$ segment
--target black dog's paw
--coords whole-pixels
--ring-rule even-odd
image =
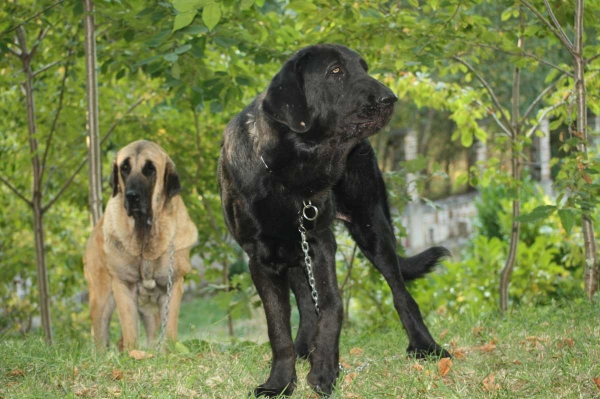
[[[307,378],[308,383],[317,394],[322,397],[329,397],[333,392],[335,384],[339,375],[339,367],[337,363],[334,365],[325,365],[323,361],[317,364],[313,364]]]
[[[435,343],[433,345],[417,347],[418,346],[410,345],[407,349],[407,353],[412,356],[418,359],[426,359],[433,358],[437,359],[442,358],[452,358],[449,352],[444,349],[440,346]]]
[[[250,395],[256,398],[284,398],[290,396],[293,392],[296,385],[295,380],[286,386],[278,388],[265,386],[266,385],[260,385],[256,388],[254,390]]]

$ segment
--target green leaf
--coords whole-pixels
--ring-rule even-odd
[[[166,61],[171,62],[176,62],[178,59],[178,55],[174,53],[169,53],[163,56],[163,57]]]
[[[570,234],[572,229],[576,222],[576,213],[574,210],[570,209],[560,209],[559,211],[558,209],[558,214],[561,220],[562,225],[565,230],[567,234]]]
[[[242,10],[246,10],[250,8],[254,3],[254,0],[241,0],[241,2],[240,6]]]
[[[189,348],[181,342],[177,341],[175,344],[175,348],[179,354],[190,354],[191,352]]]
[[[126,42],[130,42],[134,39],[135,35],[135,31],[132,29],[128,29],[124,34],[124,40],[125,38]]]
[[[204,7],[202,15],[202,19],[206,26],[211,30],[216,26],[221,18],[221,10],[219,4],[214,2],[208,4]]]
[[[192,47],[192,45],[190,44],[186,44],[181,46],[177,48],[176,48],[174,52],[177,54],[181,54],[191,49]]]
[[[471,146],[473,142],[473,134],[469,131],[465,129],[465,130],[462,131],[461,138],[461,143],[464,147],[468,148],[471,147]]]
[[[180,13],[176,15],[174,23],[173,30],[174,31],[178,30],[187,26],[193,21],[197,13],[197,9],[193,9],[193,10],[186,12]]]
[[[545,205],[535,208],[531,213],[519,215],[515,220],[521,222],[532,222],[544,219],[546,218],[556,211],[556,206]]]
[[[208,0],[174,0],[173,5],[176,10],[181,13],[185,13],[200,8],[206,4]]]

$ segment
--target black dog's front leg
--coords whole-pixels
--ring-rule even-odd
[[[268,333],[272,350],[273,359],[269,377],[265,383],[258,386],[254,391],[254,396],[276,397],[280,395],[291,395],[296,386],[295,353],[291,335],[290,314],[291,313],[289,292],[290,288],[288,282],[287,272],[278,273],[262,265],[255,260],[251,259],[249,265],[251,276],[263,303],[267,321]]]
[[[313,269],[317,292],[320,312],[316,321],[316,330],[314,330],[311,316],[306,321],[306,338],[310,339],[311,330],[315,332],[310,347],[310,359],[311,369],[307,378],[309,384],[318,394],[326,396],[331,395],[339,373],[339,341],[343,318],[343,305],[337,281],[335,265],[335,256],[336,246],[334,234],[331,229],[319,232],[309,233],[310,253],[312,257]],[[307,285],[302,289],[295,291],[306,316],[310,310],[307,298],[311,300],[307,279],[303,276],[301,284]],[[312,304],[312,311],[314,316],[315,309]],[[297,339],[296,344],[302,342]],[[293,286],[298,285],[296,280]]]
[[[298,267],[290,268],[288,273],[290,285],[295,296],[299,312],[300,319],[300,323],[294,343],[296,354],[299,358],[308,359],[310,354],[311,347],[317,328],[317,322],[318,318],[315,309],[314,303],[311,296],[311,291],[306,274],[305,267]]]

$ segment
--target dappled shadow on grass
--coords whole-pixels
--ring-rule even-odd
[[[515,310],[504,317],[494,314],[479,318],[475,316],[460,317],[448,324],[440,317],[429,317],[431,329],[436,339],[455,355],[451,362],[437,360],[418,361],[405,355],[407,340],[400,324],[376,328],[345,328],[339,347],[343,366],[349,372],[341,374],[338,384],[339,398],[502,398],[597,397],[600,392],[593,379],[600,376],[600,347],[600,305],[584,303],[561,304],[551,307]],[[271,356],[269,345],[240,340],[183,338],[179,346],[170,346],[172,352],[138,360],[110,349],[107,353],[96,353],[90,342],[58,337],[55,346],[47,347],[39,337],[31,336],[24,339],[4,339],[0,345],[0,396],[5,398],[90,397],[174,398],[179,397],[216,398],[240,398],[267,378]],[[305,380],[309,369],[307,361],[297,361],[298,386],[292,398],[307,398],[311,392]]]

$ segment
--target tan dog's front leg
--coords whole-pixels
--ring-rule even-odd
[[[122,329],[123,349],[127,351],[138,346],[138,319],[137,292],[137,287],[135,284],[124,282],[115,278],[113,281],[113,294],[116,303]]]
[[[183,291],[183,277],[179,277],[173,282],[166,326],[166,337],[172,341],[177,341],[177,328],[178,318]],[[161,318],[163,317],[167,300],[167,296],[165,295],[160,299]]]

